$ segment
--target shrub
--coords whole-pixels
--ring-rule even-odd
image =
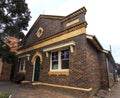
[[[21,82],[21,81],[25,80],[25,73],[24,72],[21,72],[17,73],[17,74],[15,78],[15,83],[20,84]]]

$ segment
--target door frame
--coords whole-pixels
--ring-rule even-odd
[[[33,81],[36,81],[36,82],[39,81],[39,77],[40,77],[40,57],[39,56],[36,56],[36,58],[35,58],[35,62],[34,62],[34,73],[33,74],[34,76],[33,77],[35,77],[33,78]],[[39,69],[38,72],[36,72],[36,66],[39,66]],[[37,64],[38,62],[37,62],[37,59],[39,59],[39,64]],[[38,76],[36,77],[36,73]],[[37,63],[36,63],[37,62]]]
[[[32,78],[32,82],[34,82],[34,78],[35,70],[35,66],[36,58],[39,57],[40,59],[40,67],[42,63],[42,54],[40,52],[36,52],[31,61],[31,62],[33,66],[33,71]],[[39,75],[39,77],[40,77],[40,76]]]

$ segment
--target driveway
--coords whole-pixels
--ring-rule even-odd
[[[40,87],[34,87],[36,88],[33,87],[21,85],[16,84],[9,82],[0,82],[0,92],[11,92],[12,94],[12,98],[75,98],[71,96],[64,93],[58,92],[51,89],[52,90],[48,89],[50,90]]]

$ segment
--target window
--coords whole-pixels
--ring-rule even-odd
[[[53,52],[51,53],[51,57],[50,61],[51,61],[50,67],[50,71],[62,71],[70,69],[69,68],[69,49],[65,49],[67,50],[57,51],[59,52]]]
[[[19,71],[25,71],[25,59],[22,59],[21,58],[20,63]]]
[[[76,42],[75,41],[72,41],[68,42],[56,45],[46,48],[43,49],[44,53],[45,51],[46,57],[50,57],[50,71],[47,73],[50,75],[67,75],[68,77],[69,73],[69,56],[70,52],[73,53],[74,51],[74,47],[76,44]]]

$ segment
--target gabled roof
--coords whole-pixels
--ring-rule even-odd
[[[52,19],[61,20],[65,17],[64,16],[60,16],[50,15],[40,15],[35,22],[28,32],[24,39],[23,40],[27,38],[29,36],[30,32],[32,32],[33,29],[37,24],[40,20],[41,18]]]
[[[74,31],[79,28],[86,27],[87,27],[87,22],[84,22],[75,26],[72,26],[71,28],[63,30],[59,32],[55,35],[47,38],[45,39],[44,40],[45,42],[47,40],[51,40],[49,39],[54,38],[67,33],[70,32]],[[31,47],[40,43],[44,41],[43,40],[41,40],[42,41],[39,41],[35,43],[28,46],[24,46],[19,48],[18,50],[25,49],[29,47]]]

